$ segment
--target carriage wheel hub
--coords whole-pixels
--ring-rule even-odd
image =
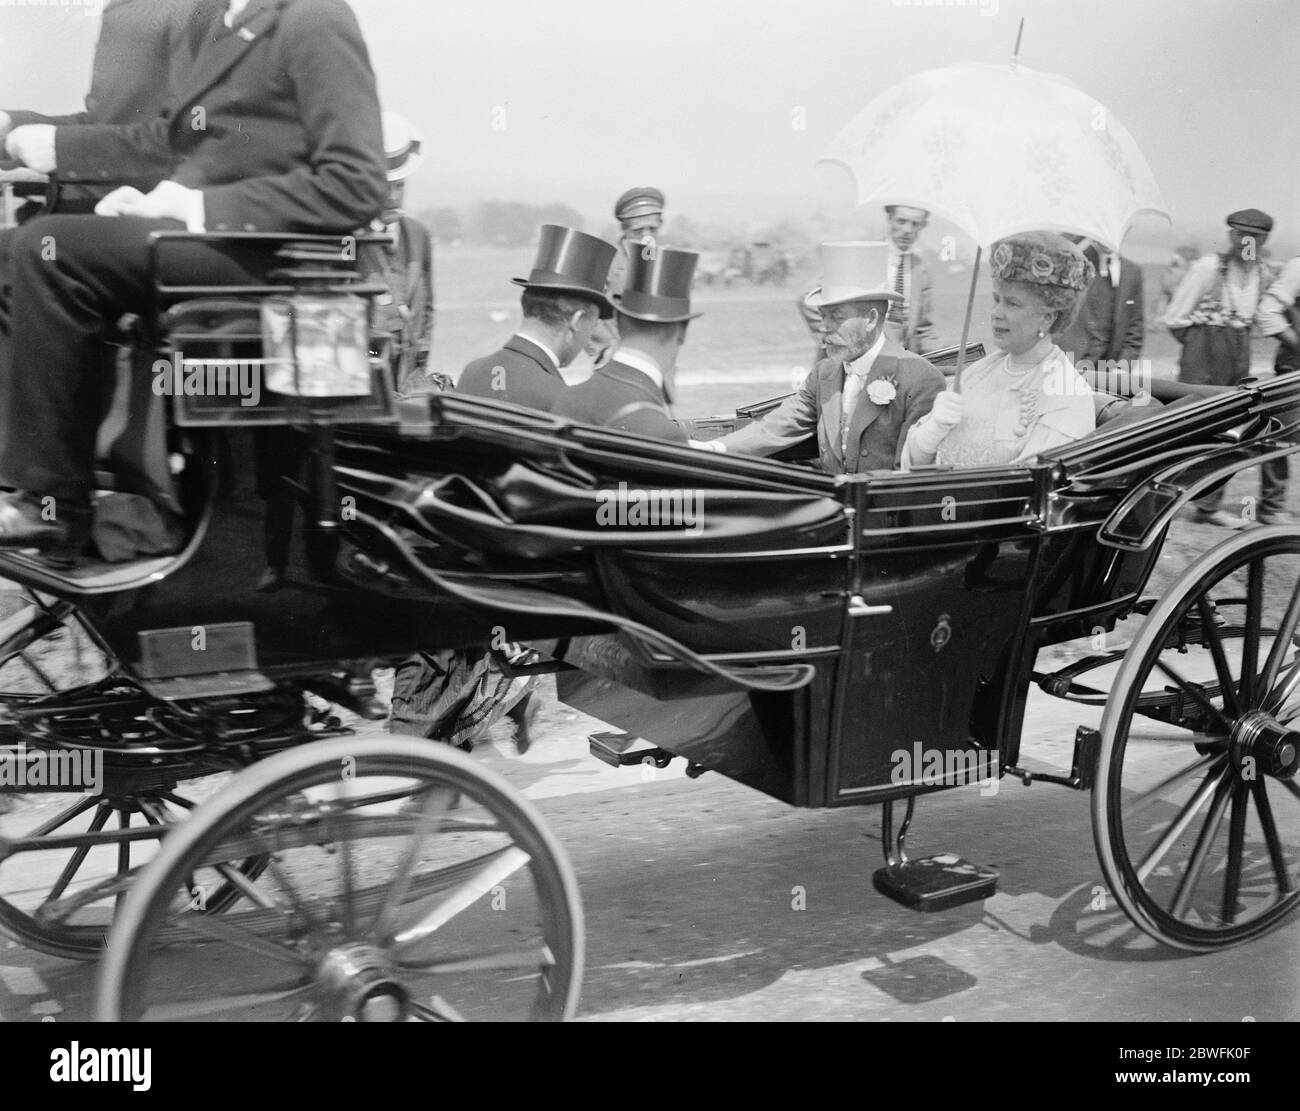
[[[367,945],[357,944],[338,947],[329,951],[319,966],[317,979],[324,992],[323,1008],[336,1020],[373,1021],[405,1021],[408,996],[397,977],[396,970],[381,951]]]
[[[1300,733],[1285,726],[1264,711],[1252,710],[1240,718],[1233,729],[1231,749],[1236,765],[1243,768],[1246,758],[1254,759],[1257,772],[1281,778],[1290,778],[1300,770]]]

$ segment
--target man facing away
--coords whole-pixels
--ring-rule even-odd
[[[53,215],[33,219],[12,233],[11,349],[0,374],[4,397],[0,409],[0,480],[17,490],[0,501],[0,546],[42,548],[56,564],[74,561],[90,532],[100,344],[109,324],[125,313],[146,311],[152,291],[148,265],[148,238],[159,230],[351,233],[380,214],[386,192],[379,109],[373,72],[355,17],[343,0],[235,0],[214,10],[199,33],[175,44],[169,114],[128,128],[145,130],[167,144],[175,159],[172,174],[148,193],[122,186],[98,202],[97,217]],[[189,242],[177,268],[208,282],[242,284],[262,277],[256,266],[211,243]]]
[[[543,225],[537,253],[530,277],[511,279],[525,290],[521,297],[522,321],[516,333],[496,352],[468,363],[457,382],[457,392],[508,402],[540,410],[549,409],[559,393],[567,388],[559,372],[582,353],[599,321],[613,318],[614,308],[604,291],[615,248],[604,240],[561,225]]]
[[[1272,217],[1257,209],[1244,209],[1227,216],[1229,244],[1225,253],[1204,255],[1191,266],[1166,310],[1165,323],[1182,346],[1179,363],[1179,381],[1233,387],[1249,374],[1251,358],[1251,330],[1263,292],[1268,286],[1260,253],[1273,225]],[[1220,509],[1223,487],[1197,499],[1194,520],[1237,530],[1250,525],[1250,518]],[[1268,468],[1262,470],[1263,503],[1272,504],[1271,486],[1277,474]]]
[[[555,415],[684,445],[689,442],[685,432],[672,418],[669,406],[673,396],[677,360],[690,321],[703,314],[690,312],[690,290],[699,253],[666,247],[636,251],[630,256],[623,292],[614,296],[619,342],[611,359],[585,382],[558,393],[550,409]]]
[[[560,225],[543,225],[530,277],[512,279],[525,290],[520,298],[523,318],[518,330],[498,351],[469,363],[460,376],[455,392],[545,410],[566,387],[558,371],[581,353],[599,319],[613,317],[613,308],[604,291],[615,247],[604,240]],[[521,754],[531,746],[530,726],[535,710],[532,698],[536,677],[512,677],[504,672],[491,652],[479,647],[428,652],[404,661],[395,669],[390,730],[414,733],[468,748],[505,714],[514,722],[516,747]],[[499,649],[510,663],[526,661],[532,654],[520,645],[506,644]]]
[[[807,376],[798,390],[762,419],[716,440],[694,444],[709,450],[769,456],[816,434],[821,468],[830,475],[894,469],[912,425],[929,412],[945,384],[942,373],[920,356],[906,351],[889,334],[887,326],[889,307],[899,302],[899,293],[881,284],[880,275],[889,249],[885,243],[846,242],[821,245],[823,285],[807,296],[819,311],[824,342],[829,353]]]
[[[920,355],[938,348],[932,318],[933,284],[931,274],[919,251],[919,236],[927,225],[929,214],[925,209],[902,205],[885,206],[890,249],[882,260],[882,274],[870,284],[874,286],[882,282],[898,297],[890,303],[887,321],[891,335],[906,350]],[[817,343],[814,355],[814,364],[826,358],[828,353],[821,342],[822,331],[817,313],[808,293],[797,302],[800,313]]]

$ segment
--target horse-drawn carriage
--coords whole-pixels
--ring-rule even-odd
[[[877,887],[926,910],[987,896],[995,874],[951,855],[908,861],[902,842],[918,795],[997,775],[1049,778],[1021,769],[1020,736],[1030,686],[1107,707],[1099,731],[1080,729],[1069,786],[1093,790],[1097,852],[1114,897],[1142,929],[1168,945],[1205,951],[1258,937],[1300,905],[1300,732],[1292,729],[1300,683],[1300,529],[1251,529],[1204,555],[1154,602],[1142,596],[1172,518],[1190,498],[1246,467],[1296,450],[1275,437],[1300,391],[1285,381],[1179,402],[1020,466],[830,477],[779,462],[712,455],[453,394],[395,400],[382,336],[364,356],[364,386],[306,385],[296,323],[280,363],[264,363],[261,301],[273,297],[292,323],[329,298],[365,296],[346,243],[317,237],[231,236],[234,245],[273,256],[268,285],[209,289],[168,283],[166,252],[185,235],[161,234],[154,245],[157,306],[144,322],[143,345],[214,381],[240,364],[282,374],[251,406],[234,390],[175,391],[167,436],[185,537],[175,555],[57,569],[26,553],[0,555],[0,574],[26,591],[27,605],[0,625],[0,678],[22,669],[35,681],[5,684],[3,741],[27,763],[18,806],[0,817],[0,929],[33,948],[69,958],[103,956],[99,1011],[104,1018],[429,1019],[571,1016],[577,1006],[583,961],[582,917],[573,871],[532,805],[466,755],[422,739],[355,734],[308,708],[309,695],[376,718],[371,669],[421,650],[517,641],[536,646],[562,700],[643,739],[649,750],[594,743],[609,763],[685,758],[691,775],[715,771],[799,807],[884,804],[885,863]],[[1139,624],[1126,652],[1100,650],[1048,675],[1034,671],[1039,648],[1113,630]],[[64,773],[99,769],[93,793]],[[895,836],[891,806],[903,799],[908,813]]]

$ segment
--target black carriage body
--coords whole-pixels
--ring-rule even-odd
[[[1110,627],[1135,605],[1173,511],[1222,471],[1282,449],[1263,434],[1270,408],[1294,401],[1263,387],[1090,438],[1032,466],[833,478],[773,462],[713,456],[468,398],[433,396],[405,403],[400,421],[327,430],[274,425],[197,431],[188,480],[214,490],[184,555],[89,577],[74,591],[18,556],[7,558],[7,573],[31,586],[77,597],[105,641],[129,668],[139,668],[141,634],[247,621],[253,629],[259,668],[273,679],[402,658],[417,648],[480,646],[504,639],[538,644],[558,661],[561,699],[685,758],[799,806],[871,803],[986,778],[1016,760],[1030,674],[1039,647]],[[598,520],[601,500],[610,490],[692,493],[705,508],[699,529],[634,529]],[[287,543],[288,560],[280,589],[258,590],[271,547]],[[801,666],[811,675],[798,689],[745,689]]]

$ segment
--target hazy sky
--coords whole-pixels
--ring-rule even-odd
[[[1296,117],[1296,75],[1300,70],[1300,5],[1294,0],[993,0],[948,4],[886,0],[664,0],[616,6],[608,0],[475,0],[467,4],[409,0],[351,0],[366,32],[386,106],[402,111],[426,132],[430,157],[411,185],[413,207],[491,199],[565,201],[599,219],[627,185],[649,182],[665,188],[672,209],[706,220],[751,220],[843,210],[850,192],[844,171],[814,164],[836,132],[871,98],[910,72],[960,61],[1000,61],[1010,56],[1019,17],[1026,17],[1022,62],[1069,76],[1125,123],[1148,158],[1182,232],[1218,225],[1228,210],[1257,205],[1277,217],[1279,239],[1300,242],[1300,121]],[[84,95],[97,23],[82,6],[17,7],[0,0],[0,104],[69,111]],[[794,110],[804,111],[806,129],[792,127]]]

